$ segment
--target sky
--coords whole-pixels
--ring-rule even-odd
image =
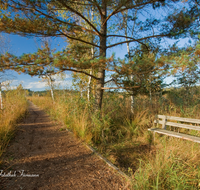
[[[23,88],[32,90],[33,91],[40,91],[44,90],[48,88],[47,82],[43,81],[42,80],[42,79],[35,76],[32,77],[26,74],[18,74],[17,72],[13,71],[6,71],[3,78],[4,78],[5,84],[9,84],[11,88],[15,88],[20,84],[22,84]],[[7,35],[4,34],[8,40],[9,42],[9,52],[17,56],[19,56],[25,53],[33,53],[37,51],[41,44],[40,40],[36,38],[30,38],[24,37],[17,35],[13,35],[11,34]],[[55,84],[61,88],[68,88],[70,87],[72,83],[71,74],[67,71],[65,80],[62,79],[57,76],[55,77],[57,78]],[[66,46],[66,45],[65,41],[61,38],[51,38],[51,41],[52,47],[58,49],[56,50],[60,50]]]
[[[11,88],[16,88],[21,83],[24,89],[29,89],[33,91],[40,91],[48,89],[48,87],[47,82],[44,81],[36,76],[32,77],[26,74],[18,74],[17,72],[13,71],[7,71],[4,75],[4,81],[8,81],[5,84],[9,83]],[[9,42],[9,52],[15,55],[19,56],[23,54],[24,53],[33,53],[37,51],[38,47],[40,47],[40,40],[37,39],[33,37],[31,38],[23,37],[18,35],[6,34],[6,36]],[[71,88],[72,82],[71,72],[66,72],[66,76],[64,80],[58,77],[60,76],[56,76],[56,83],[55,83],[58,87],[62,89],[65,88]],[[113,54],[111,53],[115,53],[115,56],[120,58],[124,58],[125,54],[127,54],[126,44],[119,46],[109,49],[107,55],[109,56]],[[51,38],[51,40],[52,48],[56,48],[57,50],[61,50],[66,47],[66,42],[61,38]],[[166,84],[172,82],[173,78],[171,77],[165,80]],[[178,43],[182,46],[184,45],[185,41],[181,41]]]

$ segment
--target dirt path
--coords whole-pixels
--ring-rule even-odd
[[[5,161],[1,170],[0,185],[0,189],[9,190],[67,190],[81,190],[100,189],[105,190],[112,189],[127,189],[126,184],[119,175],[110,168],[101,160],[89,150],[70,133],[66,131],[60,131],[61,126],[51,122],[48,116],[41,110],[31,103],[30,102],[29,110],[29,114],[20,126],[15,138],[12,141],[8,147],[4,157]],[[12,175],[12,177],[8,177],[8,175]]]

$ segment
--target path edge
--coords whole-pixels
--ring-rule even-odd
[[[93,148],[83,141],[81,141],[87,148],[95,154],[108,165],[108,166],[112,168],[116,171],[121,175],[127,179],[129,181],[131,181],[131,177],[130,177],[123,172],[116,166],[109,161],[109,160],[104,157]],[[74,133],[67,128],[66,127],[66,131],[67,131],[75,136]]]

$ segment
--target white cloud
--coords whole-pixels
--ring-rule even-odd
[[[71,74],[62,73],[60,74],[56,74],[52,76],[53,79],[57,79],[58,80],[62,78],[64,79],[68,79],[72,77]],[[63,75],[63,76],[62,77],[62,75]]]
[[[13,90],[17,88],[17,86],[2,86],[2,90]]]
[[[37,88],[41,89],[46,87],[46,83],[44,82],[30,82],[28,83],[24,85],[23,84],[24,88],[28,89]]]
[[[61,80],[57,80],[54,82],[55,86],[63,88],[70,87],[72,84],[72,80],[64,80],[66,81]]]
[[[8,80],[4,81],[0,84],[2,84],[2,86],[7,86],[13,83],[16,83],[18,81],[16,80]]]
[[[21,83],[24,89],[37,90],[42,90],[49,89],[48,85],[46,81],[41,81],[41,79],[37,77],[33,77],[30,79],[24,80],[26,79],[19,81],[21,80],[10,80],[4,81],[2,86],[2,90],[12,89],[16,89]],[[66,74],[64,78],[66,79],[64,80],[63,80],[59,77],[57,76],[56,75],[54,85],[55,83],[55,88],[59,88],[63,89],[64,88],[71,87],[72,83],[72,79],[70,75],[71,74]]]
[[[19,84],[20,84],[19,81],[15,80],[6,80],[7,81],[3,81],[1,84],[2,86],[2,90],[9,90],[16,89]]]

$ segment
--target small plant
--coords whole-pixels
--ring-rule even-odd
[[[128,168],[128,173],[132,176],[133,175],[133,171],[129,166]]]

